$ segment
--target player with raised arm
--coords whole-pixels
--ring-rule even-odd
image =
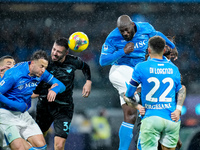
[[[128,150],[130,144],[132,139],[132,132],[137,114],[136,109],[126,105],[126,104],[123,98],[123,94],[127,89],[126,84],[130,81],[132,73],[136,64],[145,60],[145,56],[149,38],[158,35],[162,36],[166,41],[167,45],[171,47],[172,49],[176,46],[170,41],[160,32],[155,30],[152,25],[146,22],[133,22],[128,15],[123,15],[118,18],[117,23],[117,27],[110,33],[106,39],[105,43],[103,44],[100,59],[100,66],[112,65],[109,74],[109,78],[114,87],[118,90],[121,106],[123,110],[124,116],[124,120],[121,125],[119,132],[120,143],[119,146],[119,150]]]
[[[54,150],[64,150],[66,140],[68,136],[70,128],[70,124],[73,116],[74,109],[73,96],[72,98],[74,85],[75,70],[82,70],[83,74],[85,77],[86,82],[83,88],[82,92],[82,96],[86,98],[90,95],[92,81],[91,83],[91,77],[90,68],[86,62],[82,61],[80,57],[74,56],[69,54],[68,39],[62,37],[57,39],[56,39],[53,45],[51,52],[51,57],[49,61],[49,65],[47,69],[50,72],[57,78],[65,84],[66,90],[62,93],[57,95],[55,101],[51,102],[47,102],[47,95],[50,85],[41,83],[34,92],[36,94],[40,94],[39,99],[37,104],[36,121],[41,129],[43,133],[47,133],[48,129],[54,121],[55,136],[54,139]]]
[[[49,91],[48,96],[48,100],[50,101],[54,100],[57,94],[62,92],[65,90],[65,86],[58,80],[51,75],[46,69],[48,65],[47,55],[45,51],[40,50],[35,52],[32,57],[31,61],[19,63],[5,72],[3,77],[0,83],[0,101],[1,105],[0,112],[0,127],[4,133],[3,133],[8,145],[9,145],[12,150],[26,150],[28,149],[33,150],[37,149],[44,150],[46,149],[46,143],[44,138],[40,129],[33,119],[29,114],[27,110],[31,107],[31,96],[36,86],[42,81],[48,82],[50,85],[57,84],[57,85]]]
[[[139,138],[142,149],[155,150],[158,146],[158,141],[160,142],[163,150],[175,150],[176,145],[178,141],[179,136],[180,122],[181,106],[185,100],[182,98],[183,94],[183,89],[182,89],[180,73],[177,67],[163,56],[165,44],[165,40],[159,36],[157,36],[150,38],[148,50],[150,57],[150,59],[137,65],[136,66],[131,79],[130,83],[127,88],[124,98],[128,105],[133,106],[138,109],[141,115],[143,116],[140,131],[140,136]],[[139,84],[141,84],[141,96],[142,106],[135,101],[132,98]],[[176,93],[178,93],[178,99],[176,103]]]

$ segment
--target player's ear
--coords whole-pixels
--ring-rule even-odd
[[[149,47],[148,49],[148,54],[152,53],[151,52],[151,49]]]
[[[133,22],[131,23],[134,28],[135,24],[135,23]]]
[[[163,55],[166,51],[166,45],[163,51]]]
[[[66,53],[67,56],[69,54],[69,50],[67,50]]]

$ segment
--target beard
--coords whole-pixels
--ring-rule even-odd
[[[135,33],[133,29],[130,34],[128,35],[130,36],[123,36],[123,37],[126,41],[130,41],[134,38],[132,37],[136,34]]]
[[[64,58],[64,55],[59,56],[55,55],[51,55],[52,62],[53,61],[57,61],[58,62]]]

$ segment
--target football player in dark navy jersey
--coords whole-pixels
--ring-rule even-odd
[[[34,92],[35,94],[39,94],[39,100],[37,106],[36,122],[37,122],[43,132],[46,133],[53,122],[54,122],[55,135],[54,140],[54,150],[63,150],[65,145],[66,140],[68,136],[69,131],[74,109],[73,99],[72,95],[73,95],[74,82],[75,72],[77,70],[82,70],[85,77],[86,82],[83,88],[82,93],[83,97],[88,97],[90,93],[91,89],[91,77],[90,68],[86,62],[82,61],[80,57],[69,55],[68,44],[68,40],[64,37],[57,39],[54,43],[51,53],[51,57],[49,61],[49,65],[47,69],[50,72],[66,86],[66,90],[61,94],[57,94],[55,101],[48,101],[46,97],[48,91],[50,87],[50,85],[43,83],[39,84],[39,85]]]

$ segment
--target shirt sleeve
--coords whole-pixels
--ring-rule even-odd
[[[139,65],[136,65],[135,70],[133,72],[132,77],[130,82],[127,86],[127,90],[125,96],[131,98],[133,97],[138,85],[139,85],[139,77],[140,79],[138,68],[137,66]]]
[[[19,111],[24,112],[27,108],[27,106],[25,102],[23,101],[20,102],[18,101],[11,100],[4,96],[3,94],[4,94],[9,90],[10,90],[15,83],[14,75],[11,71],[7,71],[4,75],[0,83],[0,102],[8,106],[9,107],[14,108]]]
[[[84,62],[84,64],[82,65],[84,65],[82,69],[83,75],[84,75],[86,80],[91,80],[91,73],[90,68],[88,64]]]
[[[45,69],[43,81],[51,85],[52,85],[56,83],[59,85],[57,86],[56,86],[50,90],[53,90],[56,94],[64,92],[66,89],[65,85],[60,81],[54,77],[53,76],[52,74],[51,74],[46,70]]]
[[[161,36],[166,42],[166,46],[167,44],[170,48],[174,49],[175,47],[174,43],[169,40],[164,34],[158,31],[154,31],[156,32],[152,32],[150,35],[150,37],[157,36]]]
[[[182,88],[181,81],[181,76],[179,71],[177,71],[177,73],[176,78],[177,76],[176,81],[177,81],[176,84],[176,93]]]
[[[12,89],[10,88],[14,85],[15,81],[14,77],[12,73],[13,72],[7,71],[6,72],[1,80],[0,85],[0,93],[2,94],[6,93],[9,89]]]
[[[112,44],[112,40],[108,39],[106,39],[106,40],[102,47],[100,58],[99,62],[101,66],[111,65],[113,63],[123,56],[125,55],[125,53],[123,49],[116,49],[116,47]]]

